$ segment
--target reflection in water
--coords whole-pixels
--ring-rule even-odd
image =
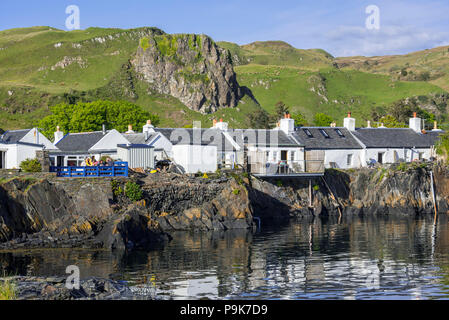
[[[126,280],[132,283],[145,283],[154,275],[159,294],[168,298],[186,298],[293,299],[412,299],[449,298],[449,225],[447,216],[441,216],[435,229],[432,218],[388,217],[344,217],[341,223],[321,219],[293,222],[287,226],[270,228],[254,234],[246,231],[213,232],[205,233],[175,233],[173,241],[163,248],[147,252],[120,252],[77,250],[70,249],[21,251],[0,253],[0,271],[14,274],[47,276],[64,275],[66,265],[79,265],[83,279],[92,276]]]

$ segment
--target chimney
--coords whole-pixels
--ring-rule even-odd
[[[379,127],[380,128],[386,128],[384,125],[384,123],[381,123]]]
[[[350,131],[355,131],[355,124],[356,120],[355,119],[351,117],[351,112],[348,112],[348,117],[344,119],[344,127],[348,129]]]
[[[216,128],[221,130],[223,131],[227,131],[228,129],[228,123],[223,121],[223,119],[221,118],[218,123],[215,124],[215,126]]]
[[[129,126],[128,124],[128,132],[127,130],[126,134],[130,134],[135,133],[132,128],[132,127],[131,123]]]
[[[155,131],[154,132],[154,127],[151,123],[151,120],[147,120],[147,122],[143,127],[143,133],[145,134],[147,133],[149,137],[149,133],[154,133]]]
[[[421,133],[422,128],[421,125],[421,119],[417,117],[417,113],[415,111],[413,114],[413,118],[410,118],[409,123],[409,128],[413,129],[415,132],[420,133]]]
[[[215,119],[213,119],[213,128],[215,128],[217,124],[217,120]]]
[[[442,131],[442,130],[438,128],[437,121],[434,121],[434,127],[432,131],[436,132],[437,131]]]
[[[294,124],[295,122],[293,118],[292,120],[290,114],[285,113],[284,118],[280,120],[280,130],[282,130],[286,135],[290,134],[295,131],[295,126]]]
[[[61,130],[60,132],[60,128],[58,125],[56,128],[56,132],[54,134],[54,144],[58,143],[64,136],[64,134]]]
[[[367,128],[372,128],[371,125],[371,121],[368,120],[367,123]]]
[[[336,127],[336,123],[334,122],[333,121],[330,125],[330,127],[336,128],[334,127]]]

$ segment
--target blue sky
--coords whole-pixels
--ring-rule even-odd
[[[449,1],[445,0],[298,0],[224,0],[220,1],[208,0],[128,0],[124,1],[86,0],[28,0],[0,0],[0,30],[13,28],[43,25],[64,29],[67,16],[65,10],[68,5],[79,5],[82,30],[91,26],[128,28],[146,26],[156,26],[169,33],[202,33],[210,35],[216,41],[224,40],[244,44],[260,40],[283,40],[298,48],[322,48],[336,56],[401,54],[449,44]],[[377,5],[380,11],[380,30],[369,30],[364,26],[368,15],[364,11],[368,5]]]

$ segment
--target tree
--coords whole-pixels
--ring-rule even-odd
[[[323,113],[316,113],[314,117],[314,122],[315,126],[321,127],[325,127],[330,126],[330,125],[333,121],[333,119],[329,116]]]
[[[272,119],[276,122],[284,117],[285,114],[289,114],[289,107],[286,106],[284,102],[280,101],[276,103],[275,108],[275,119]]]
[[[39,122],[39,126],[43,129],[43,134],[50,138],[53,138],[53,133],[58,125],[63,132],[80,132],[97,131],[101,130],[103,124],[109,129],[115,129],[121,132],[127,131],[128,125],[135,127],[143,126],[149,118],[155,126],[159,123],[159,116],[148,113],[138,106],[126,101],[104,101],[101,100],[90,103],[66,104],[65,103],[50,107],[51,115],[44,118]]]
[[[380,122],[384,124],[385,127],[390,128],[404,128],[408,126],[403,123],[396,120],[398,119],[390,115],[386,115],[380,119]]]
[[[292,115],[291,118],[295,120],[295,127],[300,127],[308,125],[306,118],[300,113],[299,112]]]
[[[268,114],[265,110],[261,109],[259,110],[249,114],[247,116],[250,123],[251,128],[260,129],[268,129],[269,127],[270,118]]]
[[[436,150],[437,154],[442,156],[446,162],[447,162],[449,154],[449,132],[447,132],[439,136],[439,138],[436,144]]]

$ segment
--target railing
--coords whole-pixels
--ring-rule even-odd
[[[325,169],[324,165],[324,161],[320,160],[300,160],[296,161],[281,161],[277,163],[270,162],[264,163],[260,162],[250,163],[251,171],[252,174],[264,176],[289,175],[310,174],[319,174],[324,173]]]
[[[50,172],[56,172],[58,177],[67,177],[71,178],[76,177],[115,177],[119,176],[128,177],[128,162],[115,162],[113,166],[78,166],[58,167],[54,166],[50,167]]]

